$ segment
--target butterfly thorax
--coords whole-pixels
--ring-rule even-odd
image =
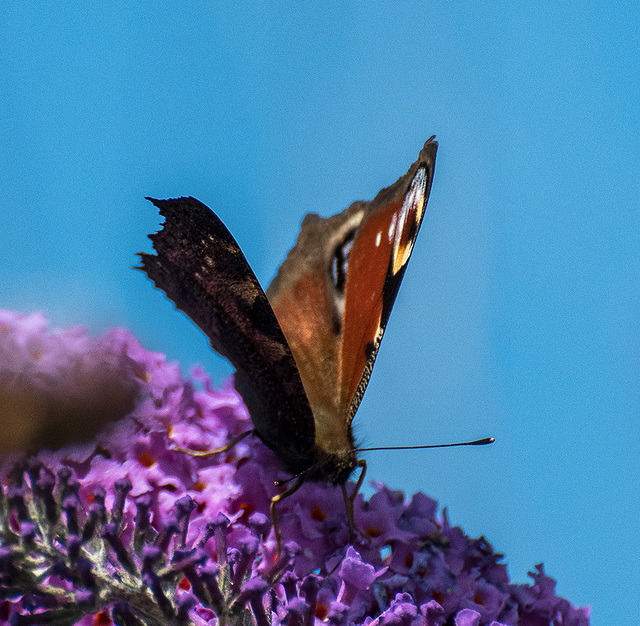
[[[346,416],[328,415],[316,406],[312,405],[315,427],[315,443],[314,452],[315,462],[305,474],[307,480],[316,481],[326,480],[334,484],[338,484],[346,482],[356,467],[358,462],[351,425],[344,427]]]

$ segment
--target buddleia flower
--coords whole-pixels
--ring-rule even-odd
[[[200,367],[187,378],[162,355],[146,351],[130,333],[118,328],[95,340],[80,328],[50,330],[44,315],[0,311],[0,427],[3,434],[0,480],[0,622],[14,624],[151,625],[204,624],[313,626],[330,625],[475,626],[522,625],[587,626],[590,609],[578,608],[555,594],[555,581],[537,564],[530,585],[511,584],[503,558],[486,539],[468,537],[431,498],[419,492],[410,498],[379,483],[372,498],[356,497],[355,518],[359,531],[352,545],[340,489],[317,483],[308,484],[278,505],[283,548],[279,553],[268,511],[276,479],[285,479],[275,455],[253,436],[209,459],[192,456],[178,449],[210,451],[251,428],[251,420],[240,398],[230,385],[216,390]]]

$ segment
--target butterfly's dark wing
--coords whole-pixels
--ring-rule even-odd
[[[214,350],[229,360],[236,369],[235,383],[249,410],[258,436],[270,447],[276,451],[287,469],[293,473],[306,469],[306,454],[314,448],[314,425],[312,413],[292,354],[273,311],[259,283],[237,243],[218,217],[206,206],[192,197],[164,200],[150,199],[166,219],[161,231],[150,236],[157,255],[141,253],[142,269],[176,306],[190,317],[208,337]]]

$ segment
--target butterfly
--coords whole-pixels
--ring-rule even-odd
[[[353,502],[365,476],[366,462],[358,459],[351,425],[368,383],[389,316],[422,223],[434,176],[437,141],[431,136],[405,175],[379,192],[372,201],[356,201],[339,214],[328,218],[307,214],[297,240],[265,293],[234,238],[213,211],[193,197],[162,200],[148,198],[166,219],[160,231],[150,236],[156,254],[140,253],[141,268],[175,305],[192,319],[208,337],[213,348],[235,367],[234,384],[248,408],[254,427],[252,432],[278,455],[284,470],[296,478],[292,485],[272,499],[272,518],[279,545],[276,504],[308,481],[326,481],[342,487],[352,537],[355,528]],[[348,497],[345,484],[358,467],[362,468],[353,494]]]

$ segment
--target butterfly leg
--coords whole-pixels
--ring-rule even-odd
[[[356,498],[364,481],[367,465],[365,459],[360,459],[356,465],[361,468],[361,471],[352,494],[349,496],[347,493],[346,484],[343,483],[341,486],[347,514],[349,529],[349,537],[350,543],[353,543],[355,539],[356,529],[362,536],[362,532],[358,530],[355,523],[354,506]]]
[[[171,449],[182,452],[194,457],[205,458],[209,458],[220,453],[226,452],[232,448],[238,443],[249,435],[254,433],[253,429],[240,434],[233,438],[226,444],[222,447],[206,451],[194,451],[182,448],[174,444]]]
[[[277,551],[280,555],[282,544],[282,538],[279,529],[277,510],[277,504],[282,500],[290,496],[298,490],[305,480],[302,476],[298,476],[293,484],[284,491],[276,495],[271,498],[270,510],[273,528],[277,543]]]

